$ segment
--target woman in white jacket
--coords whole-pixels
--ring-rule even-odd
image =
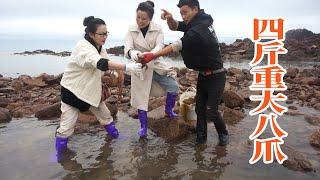
[[[101,78],[104,72],[108,70],[124,70],[131,73],[141,73],[141,63],[133,63],[125,64],[117,63],[108,59],[106,50],[102,46],[104,45],[108,35],[107,28],[105,22],[101,19],[91,16],[84,19],[83,25],[86,26],[84,39],[79,41],[76,46],[70,57],[70,61],[63,75],[61,82],[61,110],[62,112],[60,124],[56,132],[56,148],[58,156],[67,149],[68,137],[73,134],[76,121],[78,117],[78,113],[89,110],[97,117],[101,125],[103,125],[108,134],[115,138],[117,138],[119,134],[116,128],[109,111],[102,99],[102,85]]]
[[[131,74],[131,105],[138,109],[138,116],[141,124],[141,128],[138,133],[142,137],[147,136],[147,116],[149,97],[152,93],[160,89],[162,92],[166,92],[167,97],[166,102],[165,112],[169,117],[171,119],[177,116],[173,111],[176,99],[179,89],[176,80],[173,78],[176,74],[174,70],[170,69],[168,65],[160,58],[147,63],[147,68],[143,68],[142,75],[138,74]],[[125,48],[124,53],[126,57],[134,61],[140,61],[139,57],[143,57],[142,52],[156,52],[160,50],[164,47],[164,37],[163,32],[160,26],[152,21],[154,10],[154,3],[151,1],[147,1],[139,4],[136,13],[136,23],[130,26],[125,38]]]

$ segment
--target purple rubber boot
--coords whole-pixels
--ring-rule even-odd
[[[141,127],[141,128],[138,132],[138,133],[140,136],[141,137],[146,137],[147,135],[147,112],[143,110],[138,109],[138,117],[140,121]]]
[[[169,93],[168,91],[166,99],[165,112],[168,116],[170,119],[174,119],[175,118],[179,116],[177,114],[173,112],[173,109],[175,105],[177,94],[175,93]]]
[[[119,133],[115,126],[114,122],[111,122],[111,123],[104,126],[104,127],[108,134],[114,138],[117,138],[119,135]]]

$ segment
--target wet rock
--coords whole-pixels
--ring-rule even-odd
[[[305,155],[302,153],[297,151],[293,148],[287,145],[282,145],[281,148],[284,153],[285,154],[289,157],[288,158],[282,165],[287,168],[291,170],[298,171],[304,171],[308,172],[310,171],[314,171],[314,168],[312,164],[309,159],[307,159]]]
[[[43,108],[35,113],[35,117],[36,117],[40,120],[56,118],[60,117],[61,113],[60,107],[61,109],[61,103],[59,102],[60,103],[56,103],[52,105],[49,105]]]
[[[287,99],[286,104],[293,104],[293,100],[288,100]]]
[[[224,106],[219,106],[219,111],[221,111],[221,114],[224,120],[227,124],[233,125],[241,121],[245,116],[245,115],[242,111],[234,110]]]
[[[4,108],[9,104],[9,100],[5,98],[0,97],[0,107]]]
[[[241,73],[242,74],[236,74],[235,76],[237,81],[239,82],[243,82],[246,78],[246,76],[245,75]]]
[[[21,80],[17,79],[15,80],[13,80],[11,84],[11,86],[14,90],[15,88],[15,91],[19,91],[23,89],[24,84]]]
[[[224,105],[230,108],[241,107],[242,107],[245,101],[243,97],[239,94],[237,92],[231,91],[224,91],[223,94],[223,98],[222,96],[223,102],[226,104]]]
[[[311,98],[310,102],[310,106],[313,106],[319,102],[317,98]]]
[[[128,112],[129,117],[131,117],[135,119],[139,118],[138,117],[138,111],[137,113],[138,110],[137,109],[132,107],[132,108],[129,109]]]
[[[11,111],[12,116],[16,118],[29,117],[33,115],[34,114],[34,110],[33,112],[32,107],[28,106],[23,106],[21,107],[15,108],[15,109]]]
[[[299,109],[295,106],[288,106],[288,109],[294,110],[298,110]]]
[[[6,86],[8,83],[9,82],[13,80],[11,78],[1,77],[0,76],[0,80],[1,84]]]
[[[301,111],[295,110],[288,109],[288,111],[284,113],[291,116],[304,115],[304,113],[299,112]]]
[[[253,75],[249,73],[251,72],[247,69],[242,69],[242,73],[244,74],[245,78],[245,79],[251,81],[249,80],[253,80]]]
[[[2,81],[0,81],[0,88],[3,88],[7,86],[7,83],[6,83]]]
[[[300,84],[309,85],[315,84],[313,83],[316,81],[317,77],[303,77],[301,78],[295,78],[296,82]]]
[[[313,107],[318,110],[320,111],[320,103],[318,103],[313,106]]]
[[[118,108],[116,104],[105,103],[110,112],[112,117],[113,117],[113,120],[116,120],[117,118]]]
[[[50,104],[53,104],[61,101],[61,97],[59,96],[55,96],[49,99]]]
[[[62,74],[58,75],[59,76],[49,75],[45,73],[42,74],[36,78],[42,79],[43,82],[45,82],[45,84],[50,85],[55,85],[60,83],[62,76]]]
[[[121,98],[120,102],[122,103],[126,103],[130,102],[130,97],[124,97],[122,98]]]
[[[236,68],[232,67],[227,70],[227,75],[230,76],[234,76],[238,74],[242,74],[242,73],[241,69]]]
[[[311,84],[309,85],[320,86],[320,78],[316,78],[313,82],[309,83]]]
[[[310,144],[315,147],[318,148],[320,148],[320,129],[316,131],[312,133],[312,134],[309,139]]]
[[[150,111],[159,107],[165,105],[166,98],[164,95],[163,97],[153,98],[150,99],[148,106],[148,110]]]
[[[148,118],[155,119],[160,119],[165,118],[166,115],[165,114],[164,109],[165,111],[165,106],[163,105],[161,106],[160,106],[148,112]]]
[[[27,92],[25,93],[23,93],[22,96],[23,100],[26,101],[30,100],[31,98],[31,93]]]
[[[12,119],[10,112],[8,109],[2,108],[0,106],[0,123],[6,123],[11,121]]]
[[[304,115],[305,120],[311,124],[316,125],[320,124],[320,116],[306,114],[305,117]]]
[[[9,87],[7,88],[0,88],[0,93],[12,93],[16,91],[12,88],[10,87]]]
[[[25,104],[22,102],[16,102],[14,103],[9,103],[6,108],[10,110],[11,111],[18,107],[21,107]]]
[[[245,88],[247,89],[238,90],[237,93],[242,97],[243,97],[246,102],[251,102],[250,97],[252,95],[258,95],[260,94],[259,91],[250,91],[249,88]]]
[[[299,71],[299,69],[297,68],[289,68],[287,69],[287,73],[284,75],[293,79],[298,75]]]
[[[171,141],[183,139],[195,131],[195,124],[190,122],[190,123],[186,122],[182,119],[179,119],[171,120],[165,117],[164,112],[164,106],[159,107],[153,110],[148,113],[148,121],[150,129],[154,132],[159,136],[167,140],[167,141]]]
[[[107,98],[106,102],[112,104],[116,104],[118,101],[118,96],[116,95],[111,95],[111,96]]]
[[[20,76],[19,78],[20,80],[20,77],[24,84],[26,84],[29,88],[38,87],[44,87],[48,85],[44,82],[42,77],[32,78],[29,76]]]
[[[313,70],[311,69],[301,69],[303,70],[299,71],[298,77],[316,77]]]
[[[232,86],[238,86],[239,82],[235,79],[237,78],[233,76],[227,76],[227,82],[229,82],[232,88]]]

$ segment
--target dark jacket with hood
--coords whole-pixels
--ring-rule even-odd
[[[197,15],[187,24],[183,22],[179,22],[178,29],[176,30],[184,32],[184,36],[181,38],[182,44],[182,49],[181,53],[185,64],[188,68],[200,71],[209,70],[215,70],[223,68],[223,63],[221,59],[221,54],[219,44],[214,30],[212,25],[213,21],[212,17],[204,12],[205,11],[201,9]]]

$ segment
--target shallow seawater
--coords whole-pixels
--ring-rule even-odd
[[[317,172],[299,172],[290,170],[276,163],[265,165],[261,161],[251,166],[248,162],[252,154],[252,146],[248,145],[248,136],[253,132],[258,118],[247,116],[238,124],[228,127],[230,134],[230,144],[225,147],[217,146],[218,141],[216,132],[213,124],[209,123],[208,130],[208,140],[206,145],[196,146],[195,141],[195,134],[191,134],[187,138],[169,142],[149,130],[147,139],[139,139],[137,132],[139,128],[138,120],[128,117],[127,112],[119,112],[116,124],[121,134],[120,139],[112,139],[103,131],[79,134],[75,134],[71,137],[68,145],[69,149],[64,159],[59,163],[55,160],[54,135],[58,120],[39,121],[35,118],[13,119],[10,123],[0,124],[0,169],[1,179],[90,179],[270,179],[274,178],[299,179],[320,179],[320,150],[310,147],[308,139],[312,132],[320,127],[309,125],[302,116],[293,116],[283,115],[278,121],[281,127],[289,133],[288,137],[284,139],[285,143],[302,153],[311,161]],[[305,107],[297,107],[301,112],[310,113],[319,115],[319,111]]]

